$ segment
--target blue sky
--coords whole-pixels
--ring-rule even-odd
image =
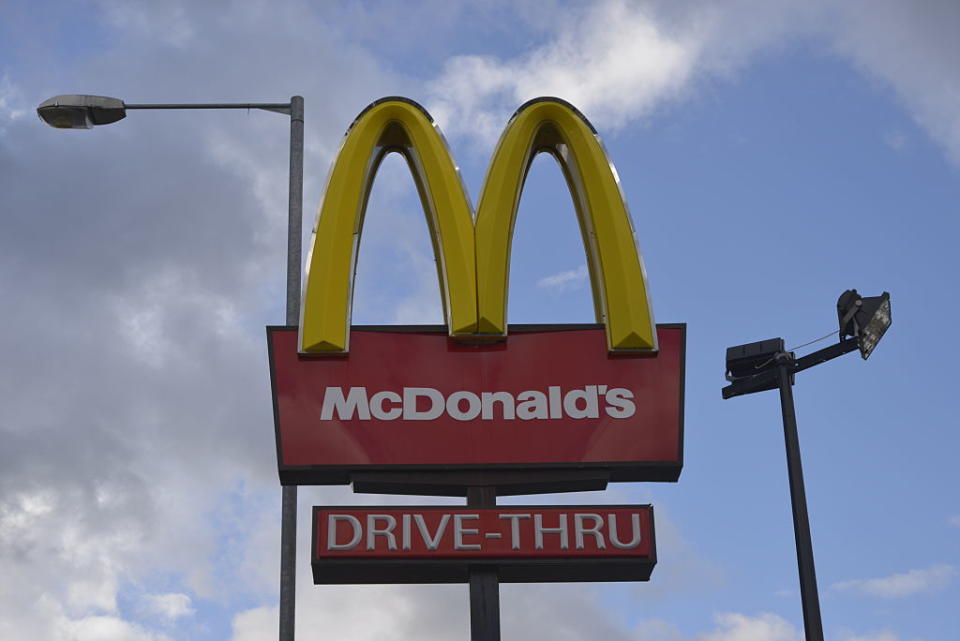
[[[522,502],[652,502],[657,512],[659,563],[649,584],[503,586],[503,638],[737,641],[800,639],[802,629],[779,406],[774,392],[722,401],[724,351],[727,346],[778,336],[795,346],[835,329],[835,299],[845,289],[891,294],[894,324],[868,363],[853,354],[798,375],[795,391],[825,631],[840,641],[905,641],[951,639],[959,628],[960,508],[950,320],[960,312],[955,285],[960,187],[959,8],[953,3],[736,1],[724,5],[690,2],[386,3],[136,2],[10,3],[0,18],[0,280],[4,289],[0,421],[0,637],[122,641],[271,638],[276,632],[279,506],[263,326],[282,322],[288,121],[269,113],[133,113],[123,122],[89,132],[59,132],[41,125],[32,111],[46,97],[67,92],[113,94],[131,102],[306,99],[305,216],[311,226],[330,163],[348,123],[367,103],[386,95],[407,95],[428,107],[446,136],[475,201],[495,139],[517,105],[540,94],[573,101],[596,126],[617,168],[643,252],[657,321],[688,323],[685,469],[677,484],[618,484],[604,493],[524,498]],[[356,276],[355,323],[442,322],[433,258],[413,184],[401,160],[385,162],[372,193]],[[553,160],[537,159],[524,192],[514,243],[509,309],[510,322],[577,322],[593,320],[585,261],[570,199]],[[307,519],[301,519],[297,638],[467,638],[467,595],[464,586],[312,586],[309,576]],[[422,499],[358,495],[340,487],[301,489],[300,514],[317,504],[416,503]]]

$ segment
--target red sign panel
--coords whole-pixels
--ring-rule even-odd
[[[502,582],[558,581],[629,581],[648,580],[656,560],[652,508],[647,505],[625,506],[509,506],[485,508],[418,507],[386,508],[356,507],[314,507],[312,560],[315,583],[385,583],[462,582],[468,579],[468,565],[496,565]]]
[[[506,342],[466,344],[449,339],[445,332],[413,328],[353,328],[350,354],[339,358],[298,355],[296,328],[268,328],[280,479],[283,484],[349,483],[351,472],[410,471],[465,469],[606,469],[614,481],[677,480],[682,466],[682,411],[685,326],[658,326],[659,354],[638,356],[608,355],[603,327],[555,326],[535,331],[513,328]]]

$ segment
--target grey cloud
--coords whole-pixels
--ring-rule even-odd
[[[4,67],[0,128],[0,279],[4,298],[0,388],[0,571],[5,577],[0,610],[0,636],[53,637],[89,615],[117,615],[115,598],[123,583],[148,586],[154,574],[179,576],[182,590],[220,600],[270,598],[273,588],[237,579],[258,576],[265,561],[250,550],[260,546],[243,524],[277,519],[277,487],[263,325],[283,321],[282,290],[285,243],[288,120],[266,112],[187,113],[131,112],[125,121],[89,132],[59,132],[43,126],[32,107],[51,94],[78,91],[119,95],[131,102],[284,100],[295,92],[306,96],[308,131],[306,218],[308,229],[332,150],[355,113],[392,81],[375,60],[299,4],[277,12],[272,4],[237,3],[227,12],[208,4],[104,3],[90,18],[111,42],[69,62],[42,56],[33,67]],[[19,38],[12,42],[26,58],[33,45]],[[20,14],[26,28],[39,24]]]

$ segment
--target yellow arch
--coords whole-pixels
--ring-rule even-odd
[[[536,153],[547,152],[556,158],[565,176],[580,223],[592,285],[597,322],[605,324],[609,350],[614,351],[656,351],[657,341],[654,320],[649,302],[644,269],[637,246],[631,221],[615,171],[595,131],[583,115],[567,102],[554,98],[541,98],[526,103],[513,116],[502,135],[492,158],[479,203],[475,229],[478,283],[478,334],[505,335],[509,265],[514,224],[525,178]]]
[[[349,350],[350,318],[357,252],[368,198],[376,172],[384,156],[393,151],[401,153],[408,162],[420,195],[434,248],[446,322],[451,335],[475,334],[477,325],[475,259],[472,213],[460,176],[442,137],[427,113],[417,103],[399,98],[387,98],[374,103],[358,116],[348,131],[330,174],[308,254],[306,281],[301,309],[300,352],[343,353]]]
[[[436,256],[445,318],[451,337],[505,336],[509,259],[518,204],[529,166],[537,152],[551,153],[561,165],[577,212],[589,265],[597,322],[605,324],[609,349],[614,352],[657,351],[656,332],[646,286],[646,280],[629,215],[615,172],[592,126],[573,106],[554,97],[529,101],[515,113],[497,144],[483,188],[474,229],[471,207],[462,182],[443,139],[427,113],[415,102],[400,98],[386,98],[370,105],[350,126],[331,172],[309,250],[300,324],[300,352],[334,354],[348,351],[353,285],[358,246],[368,197],[378,166],[386,154],[395,150],[406,158],[420,194]]]

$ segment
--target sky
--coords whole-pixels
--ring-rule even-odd
[[[133,112],[121,123],[88,131],[56,131],[37,120],[35,106],[57,93],[92,93],[138,102],[284,101],[303,94],[306,106],[305,243],[322,197],[326,175],[347,126],[368,103],[396,94],[422,102],[445,134],[475,202],[496,137],[518,105],[536,96],[556,95],[576,105],[595,125],[619,174],[644,259],[656,321],[688,323],[684,465],[679,483],[613,483],[605,492],[513,498],[525,503],[653,503],[656,513],[658,564],[649,583],[501,586],[504,639],[651,641],[794,641],[803,634],[778,397],[771,392],[723,401],[724,355],[728,346],[779,336],[792,348],[836,329],[835,298],[851,287],[866,295],[891,294],[894,324],[867,363],[854,353],[797,375],[795,394],[824,628],[837,641],[935,641],[955,638],[960,625],[960,482],[951,325],[958,314],[960,195],[960,4],[951,1],[757,0],[658,2],[198,2],[3,0],[0,4],[0,551],[0,637],[78,641],[253,640],[276,636],[280,509],[264,325],[283,324],[288,118],[265,112]],[[309,507],[316,505],[423,503],[425,499],[354,494],[349,486],[300,489],[297,629],[298,639],[468,638],[466,586],[313,586],[309,571]],[[441,323],[443,318],[430,244],[414,185],[402,159],[387,158],[371,195],[359,257],[353,315],[355,323]],[[509,322],[592,322],[591,294],[572,204],[555,161],[542,155],[533,165],[520,206],[510,278]]]

